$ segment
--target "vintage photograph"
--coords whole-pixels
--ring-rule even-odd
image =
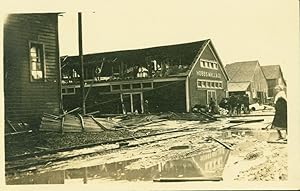
[[[99,3],[89,10],[63,11],[37,11],[7,12],[3,19],[3,61],[4,131],[5,185],[27,185],[62,184],[75,185],[92,184],[137,183],[141,185],[156,185],[168,183],[194,183],[199,184],[215,182],[285,182],[289,180],[289,165],[290,127],[288,111],[291,103],[289,98],[291,77],[288,72],[292,66],[298,64],[296,56],[289,48],[297,39],[297,27],[290,21],[297,21],[299,15],[290,13],[292,5],[284,1],[249,1],[230,1],[215,3],[208,1],[168,1],[140,2],[132,1]]]

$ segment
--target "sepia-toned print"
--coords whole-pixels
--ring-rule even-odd
[[[162,182],[185,183],[196,182],[200,184],[213,182],[268,181],[284,182],[288,180],[288,152],[289,134],[288,117],[289,93],[285,62],[281,60],[284,55],[272,55],[277,62],[267,62],[270,55],[254,53],[243,47],[237,47],[234,56],[227,50],[233,48],[219,39],[228,38],[212,31],[205,32],[196,38],[174,38],[142,44],[134,43],[126,45],[116,39],[113,46],[100,43],[101,30],[117,32],[101,24],[102,15],[99,11],[83,12],[10,13],[6,16],[3,28],[5,131],[5,185],[56,184],[80,185],[85,184],[125,183],[163,184]],[[116,25],[125,26],[112,18]],[[138,29],[139,24],[127,26]],[[120,28],[119,33],[129,30]],[[97,24],[106,29],[97,29]],[[159,34],[155,32],[149,40]],[[148,23],[150,28],[157,25]],[[159,27],[152,31],[159,31]],[[128,42],[137,40],[133,38]]]

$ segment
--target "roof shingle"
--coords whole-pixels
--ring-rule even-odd
[[[255,69],[258,63],[258,61],[247,61],[243,62],[236,62],[231,64],[227,64],[225,67],[225,69],[230,79],[230,82],[247,82],[252,81],[254,74]]]
[[[268,79],[277,79],[281,77],[281,72],[280,72],[281,70],[279,65],[268,65],[266,66],[261,66],[263,72],[267,80]]]

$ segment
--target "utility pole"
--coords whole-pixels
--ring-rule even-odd
[[[84,81],[84,72],[83,59],[82,42],[82,15],[80,11],[78,14],[78,35],[79,51],[80,67],[81,67],[80,80],[81,95],[82,105],[82,114],[85,115],[86,113],[85,102],[85,98]]]

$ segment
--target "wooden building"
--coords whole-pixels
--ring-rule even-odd
[[[59,46],[58,41],[58,13],[40,13],[38,14],[11,14],[7,16],[4,26],[4,79],[5,109],[5,118],[13,121],[24,122],[35,125],[39,122],[39,119],[43,112],[55,113],[59,113],[60,103],[61,103],[60,82]]]
[[[190,112],[192,107],[198,104],[207,105],[211,97],[218,101],[225,97],[228,77],[213,45],[210,39],[188,43],[133,50],[118,51],[84,55],[84,71],[87,112],[99,111],[102,113],[113,113],[136,112],[140,113],[151,112],[163,112],[167,111]],[[80,88],[79,84],[80,68],[78,55],[69,57],[62,57],[62,87],[64,109],[69,110],[80,106]]]
[[[233,94],[238,95],[248,94],[250,103],[258,102],[263,103],[266,101],[268,93],[268,85],[264,74],[262,70],[258,61],[246,61],[242,62],[237,62],[229,64],[226,65],[225,68],[227,72],[230,79],[228,83],[228,89],[229,95]]]
[[[285,89],[286,92],[286,82],[283,76],[283,74],[280,66],[278,65],[269,65],[267,66],[261,66],[263,72],[267,80],[268,86],[268,97],[273,98],[275,97],[275,91],[274,89],[276,85],[282,85]]]

